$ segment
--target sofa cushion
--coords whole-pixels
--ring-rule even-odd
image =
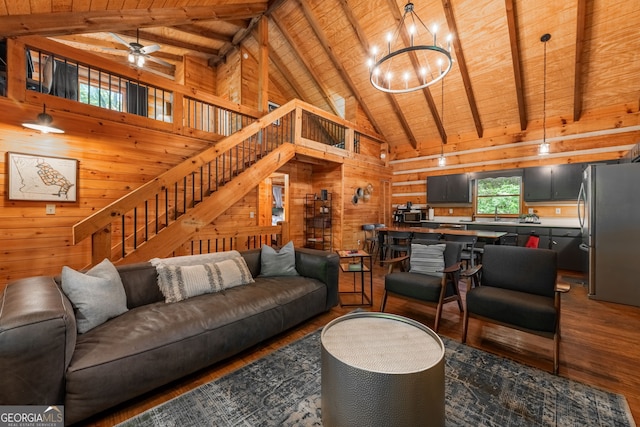
[[[295,276],[299,275],[295,266],[295,251],[293,242],[291,240],[278,251],[267,245],[262,245],[261,262],[261,271],[260,275],[265,277],[274,276]]]
[[[410,271],[409,272],[429,275],[437,277],[442,277],[445,266],[444,254],[446,243],[429,245],[417,244],[411,244],[410,267]]]
[[[115,317],[127,311],[127,300],[125,291],[117,269],[109,260],[105,259],[85,273],[78,272],[65,265],[62,270],[61,285],[63,290],[73,305],[76,312],[77,328],[79,333],[84,333],[105,322],[111,318]]]
[[[206,294],[173,304],[158,303],[136,308],[80,337],[67,373],[65,408],[68,422],[76,422],[100,410],[107,408],[235,354],[325,310],[327,287],[321,281],[300,276],[292,276],[284,280],[277,278],[256,278],[255,283],[212,294]],[[100,386],[96,387],[96,378],[100,378]]]
[[[180,301],[192,297],[208,293],[216,292],[237,286],[255,282],[254,281],[243,257],[239,256],[218,262],[195,265],[168,265],[163,268],[161,273],[163,280],[159,282],[163,294],[167,303]]]

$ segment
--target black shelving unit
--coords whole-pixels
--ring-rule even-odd
[[[304,209],[305,243],[305,247],[330,251],[332,250],[332,225],[331,223],[332,209],[331,193],[325,193],[320,195],[316,194],[306,194]]]

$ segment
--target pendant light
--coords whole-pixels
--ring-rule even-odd
[[[547,48],[546,43],[550,40],[551,36],[549,33],[542,35],[540,40],[544,43],[544,60],[543,83],[543,142],[539,146],[538,155],[548,155],[550,150],[550,146],[546,141],[546,88],[547,52]]]
[[[444,129],[444,79],[442,79],[441,82],[441,122]],[[438,160],[438,167],[442,167],[446,166],[446,159],[444,155],[444,142],[445,141],[441,140],[441,154]]]
[[[61,134],[65,132],[57,127],[52,126],[53,119],[52,116],[46,113],[46,106],[47,105],[43,104],[43,113],[38,114],[37,118],[35,122],[26,122],[22,124],[22,126],[30,129],[37,130],[44,134],[49,133],[56,133]]]

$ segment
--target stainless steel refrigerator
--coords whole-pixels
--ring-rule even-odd
[[[589,296],[594,299],[631,305],[640,306],[640,233],[640,163],[627,163],[625,164],[601,164],[589,165],[584,172],[583,181],[578,198],[578,212],[582,233],[583,241],[580,248],[589,252]]]

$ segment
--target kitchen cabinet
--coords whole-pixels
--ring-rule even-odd
[[[579,163],[577,164],[567,164],[555,166],[553,168],[552,195],[553,200],[573,200],[577,199],[578,194],[582,181],[582,176],[585,164]]]
[[[427,202],[432,204],[439,203],[471,203],[470,179],[469,174],[455,174],[453,175],[432,176],[427,178]]]
[[[524,200],[529,202],[542,201],[552,201],[573,200],[577,198],[582,178],[583,164],[580,163],[576,164],[568,164],[549,166],[525,168],[523,173],[524,193]]]
[[[531,235],[536,235],[539,239],[538,248],[547,249],[551,249],[551,233],[550,228],[542,227],[529,227],[517,226],[518,242],[518,246],[525,246],[528,239]]]
[[[584,251],[580,250],[579,246],[582,242],[581,234],[579,229],[551,228],[551,237],[552,249],[558,253],[558,268],[560,269],[584,272],[588,272],[588,253]]]

